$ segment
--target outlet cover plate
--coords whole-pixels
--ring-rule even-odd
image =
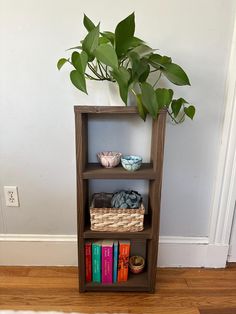
[[[17,186],[4,186],[4,190],[6,206],[11,207],[19,207],[19,202]]]

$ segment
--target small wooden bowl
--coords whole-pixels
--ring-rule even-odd
[[[145,265],[145,261],[143,257],[139,256],[133,256],[131,257],[130,258],[129,263],[130,271],[135,274],[141,273],[143,270]]]

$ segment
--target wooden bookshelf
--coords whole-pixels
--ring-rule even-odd
[[[155,292],[155,286],[157,261],[159,230],[160,207],[163,160],[165,132],[166,111],[160,111],[157,119],[152,122],[152,135],[150,158],[150,163],[143,164],[141,168],[134,172],[129,172],[125,170],[120,166],[110,169],[103,168],[97,163],[88,163],[88,120],[90,115],[114,115],[119,115],[119,119],[124,115],[138,115],[137,107],[91,106],[75,106],[76,146],[77,182],[77,213],[78,235],[79,286],[79,292],[92,291],[142,291]],[[89,186],[88,181],[91,179],[126,179],[149,180],[148,214],[144,217],[144,230],[140,232],[96,232],[90,230],[89,221]],[[117,283],[106,285],[85,282],[85,267],[84,244],[86,239],[130,239],[133,241],[145,240],[146,249],[146,265],[145,270],[142,274],[134,275],[130,273],[128,281],[123,283]]]

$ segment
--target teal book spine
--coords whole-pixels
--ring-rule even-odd
[[[114,245],[113,252],[114,256],[113,257],[113,281],[114,283],[117,282],[117,278],[118,266],[118,241],[114,241]]]
[[[100,283],[101,281],[101,242],[99,241],[92,243],[92,281]]]

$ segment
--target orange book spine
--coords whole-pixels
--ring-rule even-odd
[[[118,282],[127,281],[128,277],[128,267],[130,251],[130,242],[128,241],[120,241],[119,249],[119,253],[118,270]]]

